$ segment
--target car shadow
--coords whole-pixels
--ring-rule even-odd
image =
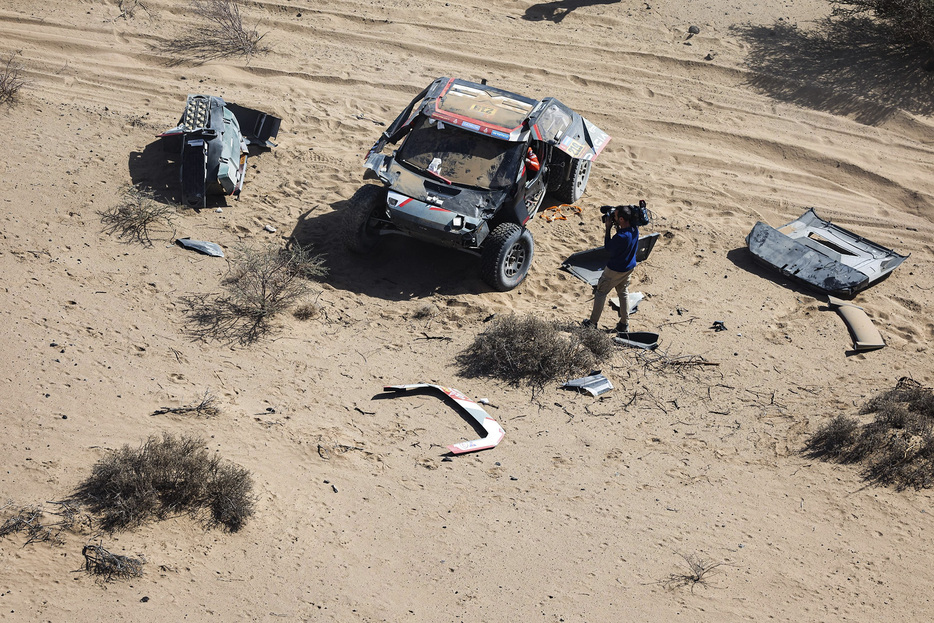
[[[370,255],[360,255],[349,250],[345,244],[345,218],[351,205],[348,199],[330,204],[331,210],[319,213],[314,209],[300,215],[289,238],[301,246],[310,246],[313,251],[324,255],[329,272],[324,281],[337,289],[391,301],[401,301],[439,295],[481,294],[492,290],[480,277],[480,258],[476,255],[398,235],[383,235]]]
[[[865,19],[827,19],[815,29],[804,30],[783,21],[770,25],[737,25],[731,30],[750,45],[746,61],[752,72],[749,84],[772,98],[812,109],[850,117],[865,125],[876,126],[891,118],[900,110],[927,117],[934,112],[934,100],[930,96],[934,88],[934,60],[926,46],[895,44],[885,25]]]
[[[167,204],[180,204],[182,200],[179,176],[179,164],[176,154],[165,151],[162,139],[158,139],[144,147],[142,151],[136,151],[130,152],[128,166],[131,182],[137,188],[150,192],[155,200]]]
[[[551,21],[558,24],[574,10],[583,7],[596,5],[613,4],[622,0],[556,0],[554,1],[535,4],[527,8],[522,18],[528,21]]]
[[[151,193],[153,199],[161,203],[191,209],[211,209],[228,207],[230,199],[224,195],[208,195],[205,208],[191,208],[183,203],[180,176],[179,142],[178,151],[172,143],[172,149],[166,149],[165,139],[158,139],[144,147],[142,151],[134,151],[129,154],[128,166],[131,182],[136,188]],[[269,150],[250,145],[248,158],[253,159]]]

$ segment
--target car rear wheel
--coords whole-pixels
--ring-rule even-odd
[[[369,253],[375,248],[380,236],[376,218],[385,214],[386,189],[381,186],[366,184],[358,189],[349,201],[345,216],[345,244],[351,250],[357,253]]]
[[[574,158],[570,162],[570,171],[569,176],[559,188],[556,192],[556,196],[562,201],[569,203],[575,203],[582,197],[586,188],[588,182],[591,169],[591,161]]]
[[[487,284],[500,291],[508,291],[518,286],[527,276],[532,261],[534,250],[534,242],[530,232],[513,223],[502,223],[493,230],[484,245],[481,260],[481,276]]]

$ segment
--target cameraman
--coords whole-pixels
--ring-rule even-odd
[[[606,226],[604,248],[609,251],[611,256],[594,290],[593,310],[589,319],[584,321],[584,325],[597,327],[608,295],[615,288],[619,297],[619,320],[616,326],[616,332],[629,333],[629,322],[628,288],[631,274],[635,267],[639,238],[638,228],[632,223],[633,219],[632,208],[628,206],[620,206],[605,215]],[[615,235],[611,235],[611,230],[614,225],[617,229]]]

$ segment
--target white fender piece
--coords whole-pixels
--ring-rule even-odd
[[[489,416],[483,408],[456,389],[430,384],[419,383],[402,385],[384,386],[384,392],[402,392],[413,389],[430,388],[441,392],[453,400],[463,410],[473,418],[487,433],[485,437],[471,441],[463,442],[446,446],[452,454],[460,454],[494,448],[503,438],[505,433],[501,426]]]
[[[854,351],[866,351],[884,348],[885,343],[879,332],[863,309],[851,303],[828,295],[828,301],[831,307],[834,307],[843,319],[849,329],[854,341]]]

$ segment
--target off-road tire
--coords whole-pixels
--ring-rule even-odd
[[[573,158],[569,162],[569,176],[558,188],[555,192],[556,197],[560,200],[566,203],[572,204],[576,202],[583,196],[588,182],[591,169],[591,161]]]
[[[344,233],[344,243],[353,252],[363,254],[371,252],[375,247],[380,237],[376,227],[372,223],[372,219],[381,214],[385,214],[387,193],[385,187],[372,184],[365,184],[356,191],[349,201],[349,205],[345,210]]]
[[[481,276],[484,281],[496,290],[505,292],[514,289],[525,279],[531,265],[534,252],[534,242],[531,234],[528,230],[513,223],[502,223],[493,230],[484,244],[481,259]]]

